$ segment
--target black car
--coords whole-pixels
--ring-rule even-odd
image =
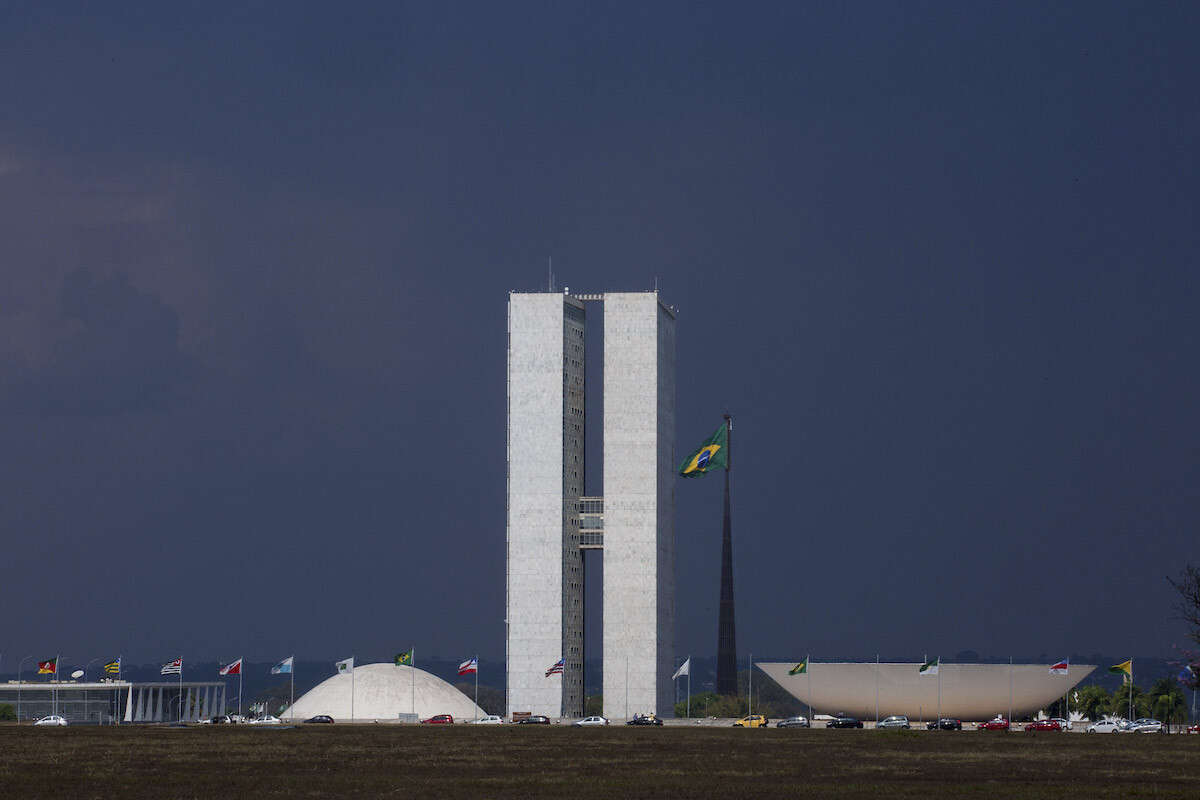
[[[521,718],[515,721],[515,724],[542,724],[549,725],[550,721],[549,718],[543,715],[532,715],[527,717]]]
[[[305,721],[306,724],[331,724],[335,722],[332,717],[328,715],[317,715],[306,720]]]
[[[659,718],[652,715],[648,715],[644,716],[636,716],[625,723],[628,725],[643,726],[663,726],[663,721]]]
[[[840,714],[826,723],[826,728],[863,728],[863,723],[859,720],[853,717],[845,716]]]
[[[926,724],[927,730],[933,730],[937,729],[946,730],[962,730],[962,722],[957,719],[943,718],[936,721],[931,721]]]
[[[219,715],[211,718],[210,723],[213,724],[227,724],[231,723],[231,719],[226,715]]]

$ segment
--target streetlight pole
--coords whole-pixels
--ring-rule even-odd
[[[18,670],[18,695],[17,718],[17,723],[19,726],[21,717],[20,713],[21,707],[21,695],[22,687],[21,674],[24,661],[34,657],[32,655],[24,657],[20,660]]]

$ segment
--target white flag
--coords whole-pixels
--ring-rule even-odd
[[[673,675],[672,680],[677,679],[682,676],[690,676],[690,656],[685,661]]]
[[[339,674],[344,673],[352,673],[354,669],[354,657],[349,658],[335,663],[336,670]]]

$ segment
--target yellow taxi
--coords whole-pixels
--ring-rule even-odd
[[[764,728],[768,726],[769,720],[761,715],[753,714],[745,717],[733,723],[733,727],[756,728]]]

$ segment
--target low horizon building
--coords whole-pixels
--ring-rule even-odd
[[[1051,674],[1049,664],[940,664],[937,674],[921,674],[921,663],[829,662],[809,662],[805,674],[789,675],[797,662],[759,663],[755,665],[814,713],[835,715],[840,713],[866,720],[882,719],[894,715],[904,715],[914,722],[935,719],[939,716],[971,721],[1033,714],[1064,696],[1096,669],[1095,665],[1070,665],[1066,674]]]

